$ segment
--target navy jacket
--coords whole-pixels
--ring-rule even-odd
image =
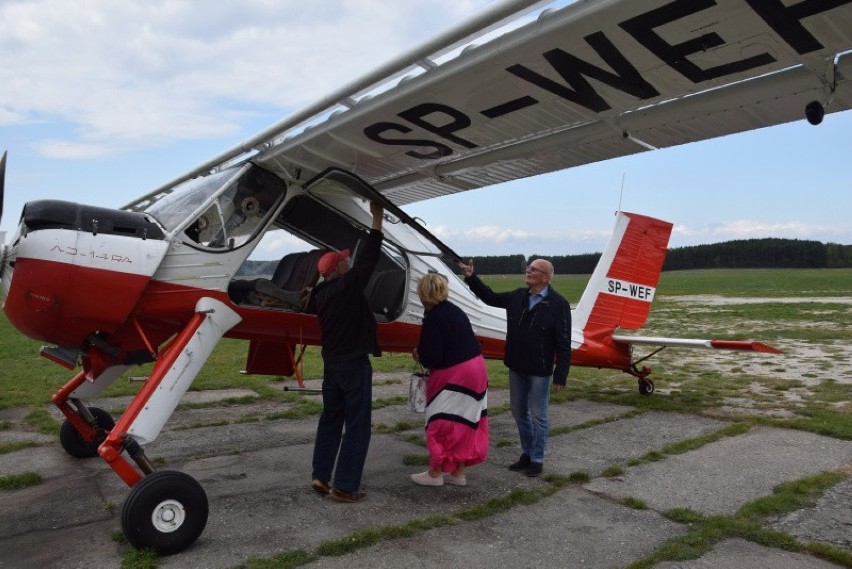
[[[469,320],[465,313],[457,306],[448,301],[443,301],[424,313],[418,349],[419,359],[423,366],[430,369],[444,369],[469,360],[482,354],[481,347],[476,338]]]
[[[504,364],[512,370],[525,375],[548,376],[553,375],[553,383],[565,386],[570,365],[571,351],[570,339],[571,329],[571,315],[569,302],[551,287],[547,296],[530,311],[528,307],[530,294],[528,288],[520,288],[510,292],[495,293],[475,275],[464,279],[476,296],[488,305],[506,309],[507,329]]]

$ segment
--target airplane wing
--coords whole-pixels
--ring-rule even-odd
[[[734,350],[781,354],[782,351],[768,344],[747,340],[743,341],[731,340],[686,339],[682,338],[647,337],[614,334],[612,338],[616,341],[633,345],[647,345],[661,347],[677,347]]]
[[[525,0],[506,0],[308,107],[142,198],[165,192],[178,183],[240,161],[252,160],[289,181],[302,182],[331,166],[354,172],[398,205],[621,156],[698,141],[802,119],[809,104],[808,120],[817,124],[824,115],[852,108],[852,0],[805,0],[793,3],[779,0],[579,0],[572,3]]]

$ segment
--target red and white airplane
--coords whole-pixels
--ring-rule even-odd
[[[316,259],[324,251],[351,248],[354,257],[370,223],[369,200],[383,202],[386,218],[381,259],[367,293],[377,318],[380,346],[387,352],[409,352],[417,343],[423,310],[414,289],[418,277],[432,270],[450,276],[458,256],[400,208],[408,203],[587,163],[792,121],[803,116],[817,125],[825,114],[850,109],[852,98],[852,0],[807,0],[788,6],[777,0],[587,0],[529,15],[549,2],[510,0],[501,3],[119,210],[46,199],[25,204],[18,228],[2,249],[3,310],[18,331],[46,343],[40,354],[78,372],[52,399],[66,418],[59,435],[63,448],[76,458],[100,455],[131,489],[122,509],[122,528],[131,544],[169,555],[192,545],[207,524],[208,502],[202,486],[183,472],[154,470],[142,447],[155,439],[222,336],[249,341],[246,373],[294,375],[302,346],[320,344],[317,318],[303,310],[303,294],[317,281]],[[639,369],[630,346],[637,344],[778,352],[770,346],[753,342],[640,337],[621,333],[643,327],[653,299],[671,231],[670,223],[631,213],[617,213],[613,237],[573,313],[573,365],[618,369],[637,377],[642,393],[654,391],[646,368]],[[481,304],[462,281],[450,277],[450,299],[467,311],[487,357],[502,357],[505,313]],[[283,257],[270,279],[241,279],[239,270],[260,241],[278,234],[295,235],[312,249]],[[151,373],[119,420],[89,403],[132,365],[154,362]]]

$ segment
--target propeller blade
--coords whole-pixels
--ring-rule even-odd
[[[4,151],[2,157],[0,157],[0,220],[2,220],[3,205],[4,199],[4,195],[5,175],[6,165],[7,151]]]

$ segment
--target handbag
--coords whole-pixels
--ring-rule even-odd
[[[410,381],[408,399],[407,405],[409,410],[422,413],[425,412],[427,404],[426,389],[428,378],[428,372],[422,370],[411,374]]]

